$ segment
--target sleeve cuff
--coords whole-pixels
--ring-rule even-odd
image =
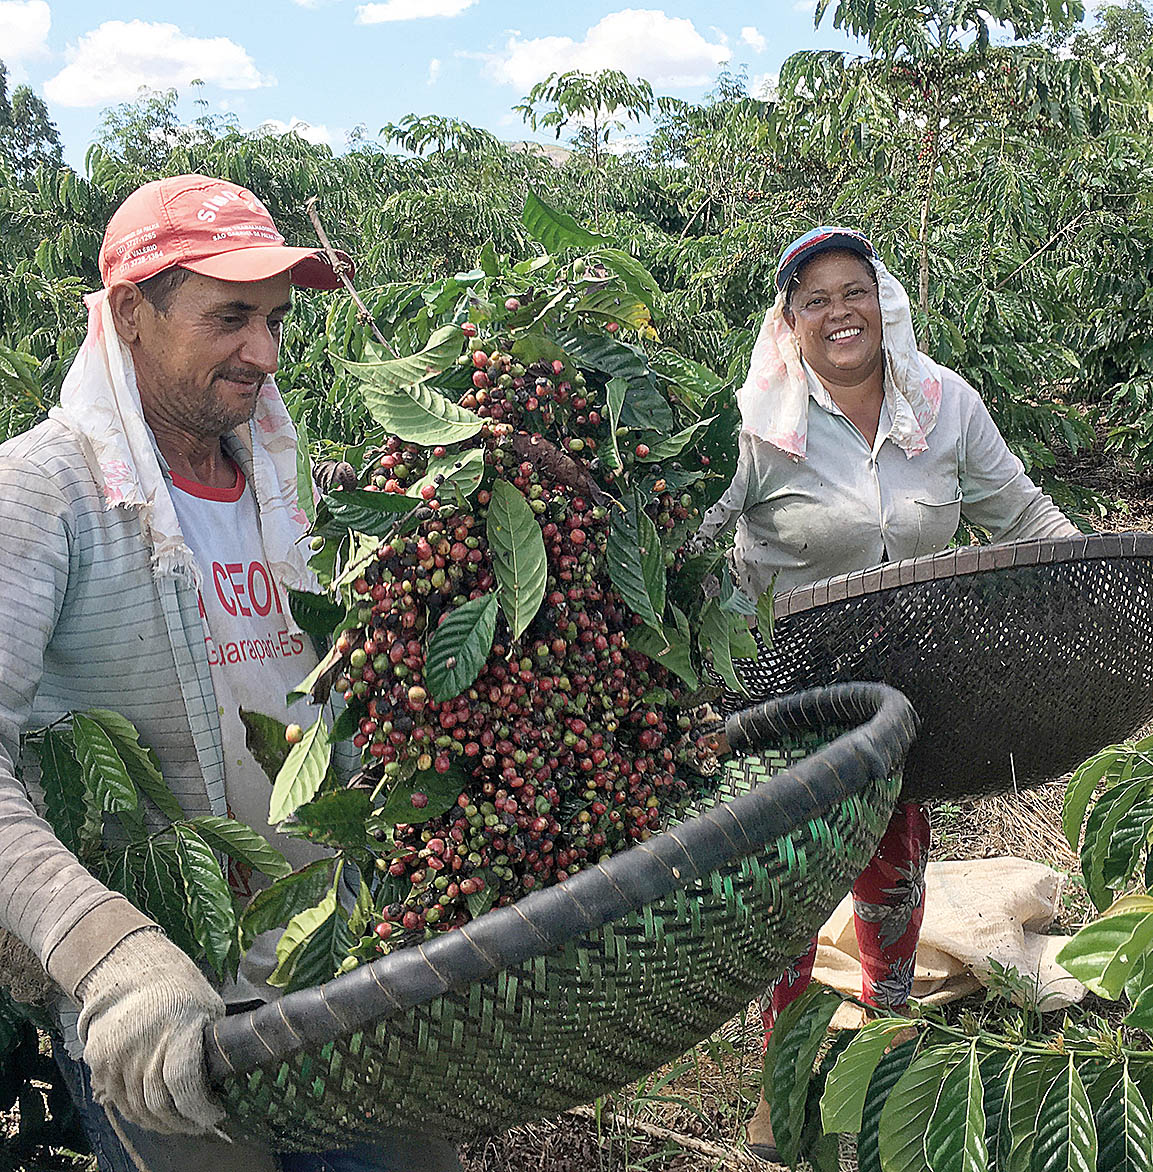
[[[126,937],[143,928],[154,928],[158,925],[121,896],[114,896],[87,911],[54,947],[44,963],[50,976],[69,996],[75,998],[77,989],[96,966]]]

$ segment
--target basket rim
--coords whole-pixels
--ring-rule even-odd
[[[825,605],[905,586],[984,572],[1064,562],[1137,558],[1153,558],[1153,533],[1130,532],[1115,534],[1090,534],[1073,537],[1035,539],[950,549],[937,553],[887,563],[828,578],[781,593],[774,599],[774,618],[783,618]]]
[[[554,886],[530,893],[504,908],[495,908],[460,928],[413,947],[399,950],[311,988],[294,992],[249,1011],[223,1018],[205,1028],[205,1054],[211,1081],[217,1083],[319,1046],[548,953],[762,847],[769,840],[798,827],[876,779],[897,773],[916,734],[917,718],[909,699],[891,686],[874,683],[844,683],[776,698],[728,717],[725,730],[734,758],[753,755],[782,734],[829,726],[849,728],[805,758],[728,802],[721,803]]]

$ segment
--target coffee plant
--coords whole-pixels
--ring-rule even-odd
[[[312,565],[323,591],[291,593],[293,615],[330,649],[296,694],[323,705],[306,729],[242,711],[249,747],[272,779],[269,820],[287,833],[333,848],[332,857],[292,872],[281,854],[249,827],[225,817],[186,817],[134,726],[110,710],[79,711],[24,738],[38,762],[45,812],[58,837],[91,871],[151,915],[185,951],[226,977],[256,934],[284,928],[272,983],[289,990],[312,984],[570,876],[664,827],[709,781],[717,763],[694,733],[690,710],[726,685],[740,690],[732,657],[755,654],[749,623],[756,612],[719,572],[721,553],[689,553],[684,541],[732,468],[733,395],[721,378],[658,342],[652,316],[660,291],[641,263],[530,194],[523,213],[524,230],[550,250],[517,264],[486,247],[477,269],[399,296],[379,315],[357,306],[331,313],[331,360],[357,384],[372,431],[353,448],[321,443],[332,458],[320,470],[328,491],[314,500],[307,399],[298,397],[300,494],[313,519]],[[268,884],[243,909],[234,901],[220,858],[261,873]]]
[[[160,923],[175,942],[194,959],[207,962],[219,974],[234,973],[240,955],[237,912],[219,858],[226,857],[274,880],[292,870],[281,854],[256,832],[234,819],[210,815],[188,818],[162,776],[155,753],[140,742],[136,728],[122,716],[106,709],[73,713],[49,727],[26,735],[22,744],[36,756],[45,814],[59,840],[94,874]]]
[[[730,389],[708,371],[651,342],[656,283],[637,261],[529,194],[523,216],[524,228],[551,251],[516,265],[487,248],[478,268],[422,290],[386,336],[347,342],[361,358],[332,357],[357,383],[377,432],[329,467],[332,488],[315,504],[312,564],[325,592],[292,595],[293,613],[304,628],[331,641],[331,649],[299,691],[322,703],[334,690],[345,705],[338,719],[286,730],[292,746],[275,774],[270,817],[286,831],[339,848],[362,877],[359,904],[350,914],[339,899],[337,863],[281,879],[256,898],[240,922],[248,936],[292,914],[273,981],[291,989],[427,937],[573,874],[663,828],[707,781],[715,762],[694,736],[689,708],[710,693],[713,678],[739,688],[731,658],[754,653],[746,605],[716,573],[719,554],[687,554],[683,544],[731,463],[726,441],[733,425]],[[361,759],[351,783],[329,769],[332,745],[350,739]],[[252,734],[271,747],[279,730],[250,720]],[[319,900],[309,880],[324,873],[330,882]]]
[[[1059,1029],[1047,1028],[1040,1011],[1044,995],[1012,970],[994,969],[989,996],[999,1007],[983,1018],[968,1010],[956,1021],[924,1008],[913,1019],[883,1015],[856,1032],[843,1032],[817,1063],[839,995],[827,989],[812,989],[781,1015],[766,1055],[765,1090],[772,1104],[774,1131],[783,1156],[791,1165],[804,1158],[819,1168],[837,1169],[837,1133],[855,1133],[861,1172],[943,1172],[947,1169],[1104,1172],[1153,1168],[1153,1053],[1147,1042],[1153,1027],[1153,897],[1140,890],[1118,896],[1140,875],[1147,889],[1153,869],[1153,738],[1107,748],[1081,766],[1068,784],[1063,811],[1064,830],[1073,848],[1079,847],[1086,888],[1102,915],[1081,929],[1057,955],[1062,964],[1097,996],[1122,1003],[1109,1017],[1076,1009],[1067,1011]],[[910,1025],[917,1036],[902,1040]]]

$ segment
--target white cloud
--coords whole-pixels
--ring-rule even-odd
[[[437,17],[455,17],[474,4],[477,0],[386,0],[382,3],[369,3],[358,6],[356,12],[356,24],[371,24]]]
[[[46,0],[0,0],[0,58],[10,65],[16,60],[41,56],[47,52],[47,39],[51,24],[51,10]]]
[[[226,37],[200,38],[186,35],[174,24],[133,21],[108,21],[82,36],[65,51],[69,63],[43,86],[45,95],[51,102],[70,107],[95,107],[135,97],[141,86],[156,89],[186,86],[195,79],[231,90],[248,90],[276,83],[260,73],[246,50]]]
[[[558,35],[521,40],[518,34],[512,34],[500,53],[479,55],[489,64],[497,80],[525,91],[553,71],[618,69],[633,77],[642,77],[656,85],[676,87],[707,85],[718,67],[729,60],[732,52],[723,45],[706,40],[689,19],[668,17],[663,11],[626,9],[607,15],[587,30],[582,41]]]
[[[748,82],[748,92],[751,97],[761,100],[768,100],[776,97],[779,81],[779,74],[768,72],[754,75]]]
[[[793,7],[793,11],[804,13],[815,13],[817,0],[795,0]]]
[[[767,46],[766,38],[759,31],[756,27],[750,26],[745,26],[740,31],[741,41],[758,53],[764,52]]]
[[[334,134],[327,126],[311,124],[294,116],[287,123],[278,119],[267,119],[257,129],[264,134],[281,135],[294,132],[306,141],[315,145],[333,146]]]
[[[430,86],[435,84],[439,78],[441,71],[442,61],[438,58],[432,58],[429,63],[427,78],[427,84]]]

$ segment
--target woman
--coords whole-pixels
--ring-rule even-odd
[[[861,232],[822,226],[787,246],[776,271],[777,298],[757,338],[747,379],[737,395],[742,417],[738,467],[725,496],[705,514],[699,536],[708,539],[736,524],[732,565],[743,590],[754,600],[771,587],[777,592],[883,562],[934,553],[947,547],[962,516],[1000,541],[1071,535],[1078,531],[1025,474],[1022,464],[1009,450],[976,391],[959,375],[921,354],[916,348],[908,297]],[[907,1006],[923,909],[929,826],[924,810],[914,803],[901,803],[874,856],[853,887],[855,928],[862,960],[862,999],[868,1004],[899,1013]],[[766,1044],[777,1015],[809,985],[816,948],[816,940],[765,995],[762,1004]],[[763,1097],[747,1130],[750,1150],[766,1159],[776,1159],[768,1106]]]

